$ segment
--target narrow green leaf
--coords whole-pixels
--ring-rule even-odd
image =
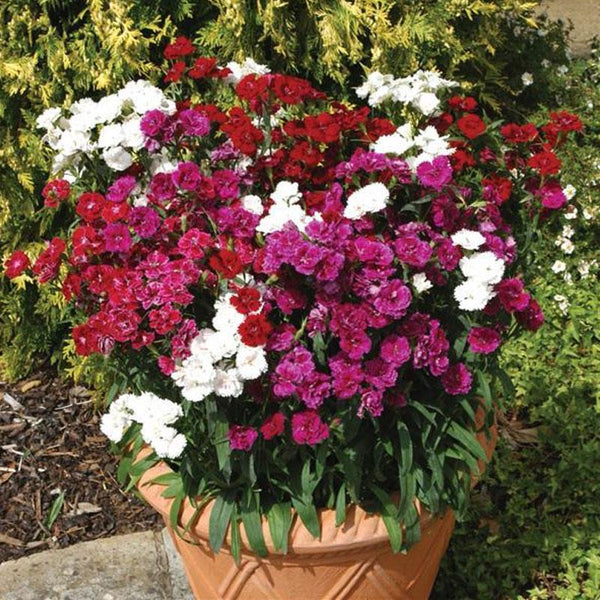
[[[460,426],[457,422],[451,422],[447,431],[451,437],[452,437],[465,447],[473,455],[477,458],[487,463],[487,458],[483,449],[477,440],[473,432]]]
[[[272,541],[276,549],[284,554],[287,553],[289,531],[292,523],[292,515],[290,503],[274,503],[267,512],[267,518]]]
[[[174,498],[173,498],[171,506],[169,513],[169,518],[171,526],[174,531],[179,532],[179,517],[181,509],[182,504],[185,496],[183,494]]]
[[[299,517],[308,531],[312,534],[315,539],[319,539],[321,534],[320,529],[320,525],[317,512],[312,499],[307,501],[296,497],[292,497],[292,503]]]
[[[231,549],[234,560],[237,566],[239,566],[241,557],[241,539],[237,509],[234,509],[231,519]]]
[[[346,487],[344,483],[342,483],[337,495],[335,510],[335,524],[337,528],[344,523],[346,516]]]
[[[45,521],[45,525],[47,529],[50,529],[55,522],[59,515],[62,509],[64,502],[65,495],[64,491],[61,491],[54,500],[50,508]]]
[[[371,483],[371,488],[379,500],[381,505],[381,516],[389,536],[392,551],[396,553],[400,551],[402,544],[402,531],[398,521],[398,512],[389,495],[384,490]]]
[[[220,551],[229,524],[234,506],[233,500],[221,494],[216,497],[209,519],[209,543],[212,550],[216,553]]]
[[[241,516],[249,543],[251,547],[258,555],[263,557],[267,555],[267,550],[263,534],[261,516],[259,508],[259,502],[256,493],[249,489],[245,493],[243,502],[241,506]]]

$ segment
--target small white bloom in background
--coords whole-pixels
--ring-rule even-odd
[[[566,238],[561,241],[560,245],[560,249],[566,254],[572,254],[575,248],[574,244],[573,243],[570,239]]]
[[[563,76],[569,71],[569,69],[567,65],[559,65],[561,66],[557,67],[557,71],[558,75]]]
[[[533,76],[532,74],[528,72],[524,72],[521,77],[522,83],[524,87],[527,87],[533,84],[534,80]]]
[[[462,229],[451,236],[452,242],[456,245],[468,250],[475,250],[485,243],[485,237],[477,231],[465,229]]]
[[[552,264],[551,269],[552,271],[557,274],[565,271],[566,269],[566,265],[563,261],[557,260]]]
[[[548,68],[551,64],[551,62],[547,59],[543,59],[541,62],[541,66],[545,68]]]
[[[416,273],[412,278],[412,284],[416,292],[420,294],[432,288],[434,286],[424,273]]]
[[[590,275],[591,270],[596,267],[598,261],[594,260],[590,261],[583,259],[577,264],[577,269],[582,279],[587,279]]]
[[[574,228],[570,225],[564,225],[562,231],[561,236],[565,238],[571,238],[574,234],[575,233]]]
[[[578,208],[573,205],[568,205],[564,214],[564,218],[568,220],[573,220],[577,218],[578,212]]]
[[[563,276],[564,281],[569,285],[572,285],[573,281],[573,277],[570,272],[565,272]]]
[[[559,309],[563,314],[567,314],[570,303],[568,299],[564,296],[559,294],[555,294],[553,298],[554,300],[557,304]]]
[[[264,211],[264,207],[262,201],[260,197],[256,195],[246,195],[241,198],[241,202],[244,209],[254,214],[258,215],[262,215]]]
[[[454,289],[454,296],[462,310],[470,311],[483,310],[488,303],[496,294],[490,286],[474,280],[469,279]]]
[[[483,285],[493,285],[499,283],[504,273],[505,267],[505,263],[492,252],[487,251],[474,254],[468,257],[464,257],[460,260],[459,265],[461,271],[466,278]]]
[[[592,220],[594,217],[595,216],[593,212],[587,208],[584,208],[582,212],[583,218],[586,220]]]
[[[576,188],[571,184],[567,184],[563,190],[563,192],[566,198],[570,201],[576,194]]]
[[[359,219],[369,213],[379,212],[385,208],[389,199],[389,191],[385,185],[380,182],[376,182],[367,185],[355,191],[348,197],[344,213],[344,217],[354,220]]]

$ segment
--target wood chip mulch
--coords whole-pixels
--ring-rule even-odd
[[[54,379],[50,374],[43,372],[13,386],[0,381],[0,563],[51,548],[61,548],[75,543],[123,533],[160,528],[161,522],[157,514],[130,493],[124,494],[115,478],[117,462],[109,450],[109,443],[99,430],[100,413],[87,389]]]

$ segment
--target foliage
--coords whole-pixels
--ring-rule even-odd
[[[504,440],[465,522],[458,527],[438,580],[434,598],[547,600],[593,600],[600,597],[600,520],[598,516],[600,429],[600,312],[597,267],[583,279],[577,267],[596,259],[600,232],[597,203],[600,190],[600,60],[595,56],[574,63],[568,76],[561,75],[564,84],[561,98],[584,117],[587,137],[565,147],[565,170],[567,180],[578,189],[572,203],[578,209],[577,218],[559,222],[538,247],[539,277],[537,289],[548,320],[537,335],[511,343],[503,350],[503,362],[517,388],[517,400],[508,407],[512,422],[504,425]],[[561,257],[567,266],[565,272],[553,273],[549,268],[557,257],[555,243],[566,223],[573,227],[574,251]],[[566,297],[567,303],[556,300],[556,295]],[[531,435],[523,437],[522,428]]]

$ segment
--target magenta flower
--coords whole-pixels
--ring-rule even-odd
[[[159,227],[161,222],[159,215],[155,210],[149,207],[144,207],[140,206],[132,209],[129,219],[129,223],[139,237],[145,239],[151,238],[155,234]]]
[[[157,173],[152,179],[150,183],[149,190],[150,194],[158,200],[170,200],[174,198],[177,192],[176,188],[173,182],[171,175],[166,173]]]
[[[374,307],[380,312],[396,319],[400,318],[405,315],[407,310],[410,305],[412,300],[412,296],[409,288],[396,278],[381,287],[378,295],[374,301]]]
[[[135,177],[127,175],[119,178],[109,187],[105,196],[109,201],[117,203],[125,201],[136,186],[136,181]]]
[[[196,111],[191,109],[187,109],[180,112],[178,116],[179,123],[182,127],[185,134],[189,136],[206,136],[210,131],[210,120]]]
[[[239,425],[233,425],[228,432],[228,439],[232,450],[236,450],[249,451],[258,437],[258,432],[254,427]]]
[[[140,124],[140,129],[145,136],[153,138],[158,137],[161,133],[169,124],[169,116],[157,109],[146,112],[146,113],[142,118]]]
[[[420,181],[424,186],[432,188],[439,191],[452,180],[453,171],[450,162],[446,156],[438,156],[430,162],[424,162],[418,165],[417,170],[417,175]]]
[[[446,392],[452,395],[457,395],[466,394],[470,391],[472,383],[472,376],[470,372],[463,363],[458,363],[451,366],[442,374],[441,378],[442,386]]]
[[[525,309],[516,313],[517,321],[526,329],[530,331],[536,331],[541,327],[544,321],[544,314],[538,302],[531,297],[528,304]]]
[[[380,347],[380,355],[383,360],[395,367],[398,368],[410,359],[411,351],[410,345],[407,338],[403,336],[393,335],[388,335],[383,341]]]
[[[186,190],[195,190],[200,184],[202,177],[200,170],[197,164],[189,161],[179,163],[178,167],[172,174],[172,181],[178,188]]]
[[[314,410],[310,410],[294,414],[291,421],[292,437],[295,443],[300,444],[314,445],[328,438],[329,436],[329,426],[321,420],[320,416]]]
[[[105,251],[118,253],[121,252],[126,252],[132,247],[132,241],[128,226],[121,223],[113,223],[106,226],[101,233],[105,243]]]
[[[470,331],[467,339],[469,343],[471,351],[475,353],[488,354],[492,353],[500,346],[501,340],[500,334],[494,329],[483,327],[473,327]]]
[[[398,238],[394,245],[397,257],[403,262],[409,265],[419,268],[423,268],[432,256],[433,251],[429,243],[423,241],[413,234],[408,234]]]

